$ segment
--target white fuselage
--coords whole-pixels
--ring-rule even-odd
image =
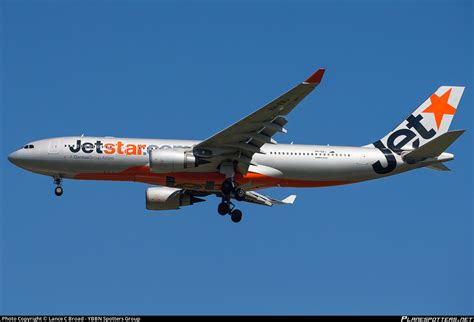
[[[49,176],[74,179],[134,181],[212,192],[218,191],[220,184],[225,178],[219,171],[215,164],[205,164],[178,172],[162,173],[151,173],[149,165],[149,150],[154,149],[162,149],[185,148],[191,150],[201,141],[181,140],[163,140],[105,137],[61,137],[32,142],[11,154],[9,158],[13,163],[27,170]],[[378,162],[380,167],[387,166],[387,160],[383,152],[377,148],[286,144],[266,144],[261,149],[262,153],[254,154],[246,174],[236,174],[236,182],[250,190],[277,186],[308,187],[318,187],[353,183],[382,177],[418,168],[437,162],[450,160],[454,157],[448,153],[444,153],[435,160],[428,160],[412,165],[405,163],[398,154],[392,153],[396,161],[396,168],[389,172],[381,174],[374,171],[374,165]]]

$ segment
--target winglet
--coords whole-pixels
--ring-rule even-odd
[[[306,80],[305,79],[304,83],[315,84],[320,83],[322,79],[325,72],[325,69],[323,68],[321,69],[320,69],[311,76]]]
[[[286,198],[282,200],[282,203],[287,204],[293,204],[296,198],[296,195],[291,195]]]

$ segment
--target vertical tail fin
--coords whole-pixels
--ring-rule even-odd
[[[398,152],[404,149],[411,149],[416,148],[430,141],[447,132],[462,96],[465,87],[447,86],[441,86],[409,116],[397,127],[383,138],[373,144],[386,147],[394,152]]]

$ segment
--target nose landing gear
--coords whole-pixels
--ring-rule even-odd
[[[55,189],[55,192],[56,196],[61,196],[63,193],[63,188],[61,186],[57,186]]]
[[[61,177],[54,177],[54,183],[56,186],[54,191],[55,195],[59,197],[60,196],[63,194],[63,189],[61,185],[62,179]]]

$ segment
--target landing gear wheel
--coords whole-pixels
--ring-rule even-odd
[[[242,212],[240,210],[236,209],[231,212],[231,220],[235,223],[237,223],[241,221],[242,217]]]
[[[240,201],[244,201],[245,199],[246,194],[245,190],[241,188],[237,188],[234,193],[235,197],[236,200]]]
[[[225,202],[221,202],[218,207],[218,213],[223,216],[228,214],[230,210],[230,206],[229,204]]]
[[[226,196],[227,196],[232,192],[233,188],[234,188],[233,183],[231,180],[226,180],[222,183],[221,188],[221,192]]]
[[[61,196],[63,193],[63,188],[61,186],[57,186],[55,189],[55,191],[54,191],[56,196]]]

